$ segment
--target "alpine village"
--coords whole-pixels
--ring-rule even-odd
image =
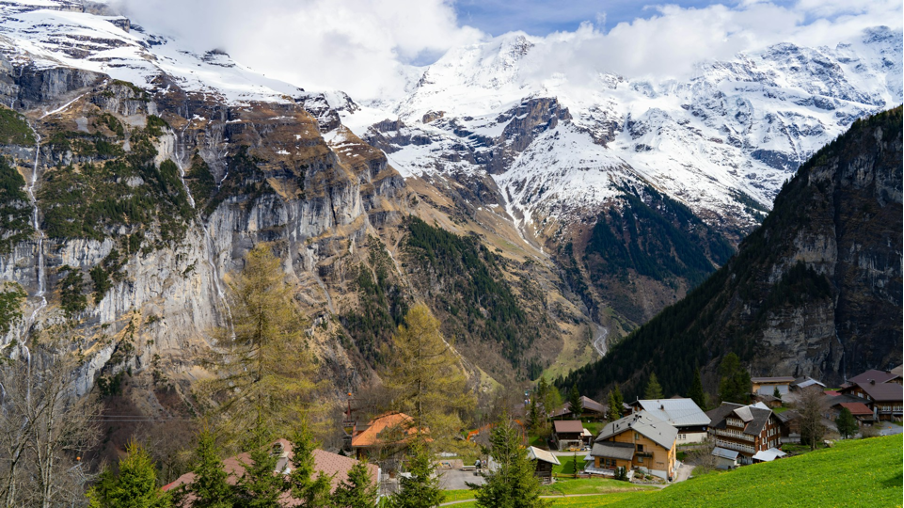
[[[462,1],[308,2],[2,0],[0,12],[0,503],[7,507],[266,508],[576,507],[902,506],[902,475],[902,286],[902,7],[899,2],[730,2],[681,2],[616,16],[618,2],[596,2],[597,19],[547,29],[507,26],[528,19],[556,20],[579,3],[526,2],[518,8]],[[697,47],[702,32],[722,35]]]

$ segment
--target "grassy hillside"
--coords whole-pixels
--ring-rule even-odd
[[[754,506],[810,507],[902,506],[902,435],[838,442],[835,447],[773,462],[743,467],[734,471],[705,476],[674,485],[650,495],[633,497],[613,506],[629,508],[640,507]]]

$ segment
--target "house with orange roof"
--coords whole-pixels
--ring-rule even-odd
[[[407,414],[396,412],[390,412],[373,419],[365,426],[356,426],[351,441],[351,447],[359,459],[371,457],[376,453],[388,453],[392,455],[403,448],[419,433],[414,424],[414,419]],[[421,429],[421,434],[428,434],[430,429]]]

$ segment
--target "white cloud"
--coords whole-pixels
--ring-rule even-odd
[[[342,89],[358,100],[400,97],[408,76],[417,72],[408,64],[422,62],[453,47],[485,39],[486,35],[476,29],[461,25],[450,0],[145,0],[119,0],[133,21],[155,31],[177,36],[198,51],[219,47],[227,51],[238,61],[268,75],[308,89]],[[612,72],[631,77],[679,77],[693,71],[694,64],[702,60],[730,58],[741,51],[754,50],[783,40],[809,46],[835,43],[867,27],[884,24],[900,29],[902,17],[901,0],[800,0],[794,4],[778,4],[757,0],[742,0],[729,6],[719,5],[697,8],[663,5],[650,7],[651,17],[618,24],[605,33],[605,12],[573,31],[548,34],[524,63],[523,79],[544,79],[558,72],[575,85],[592,81],[599,72]]]
[[[356,97],[364,98],[403,92],[405,65],[425,54],[441,54],[451,47],[480,39],[484,35],[475,29],[458,26],[452,5],[443,0],[235,0],[120,0],[121,9],[137,23],[152,31],[177,37],[195,51],[205,51],[216,47],[226,50],[235,60],[271,77],[287,81],[307,89],[341,89]]]
[[[637,19],[630,23],[620,23],[605,34],[587,22],[574,32],[552,34],[546,37],[526,64],[525,80],[536,79],[557,72],[567,76],[572,85],[591,80],[598,73],[614,73],[630,77],[668,78],[685,76],[694,71],[694,64],[704,60],[728,59],[743,51],[752,51],[780,42],[790,42],[806,46],[833,45],[844,39],[853,37],[864,28],[884,24],[896,29],[901,27],[902,9],[899,1],[852,2],[840,0],[829,2],[804,0],[793,6],[782,6],[767,2],[746,2],[735,7],[716,5],[698,9],[668,5],[655,7],[656,15],[646,19]]]

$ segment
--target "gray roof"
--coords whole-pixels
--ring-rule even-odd
[[[595,401],[585,396],[581,396],[581,399],[584,412],[594,412],[602,414],[605,414],[608,410],[606,406]],[[570,402],[566,402],[565,406],[557,411],[551,414],[550,417],[557,417],[571,414]]]
[[[754,383],[780,384],[788,384],[795,381],[795,378],[790,376],[781,376],[779,377],[751,377],[751,382]]]
[[[774,413],[769,409],[764,409],[754,406],[746,406],[739,404],[723,402],[720,406],[706,413],[711,419],[711,427],[718,429],[723,429],[727,426],[725,421],[728,416],[733,414],[744,421],[746,425],[743,432],[746,434],[756,436],[762,431],[769,419]]]
[[[783,424],[793,420],[802,417],[799,413],[794,410],[788,410],[781,413],[776,413],[776,416]]]
[[[723,458],[731,460],[736,460],[740,452],[725,449],[718,447],[714,447],[713,452],[712,450],[712,455]]]
[[[678,433],[677,429],[667,422],[655,417],[646,411],[641,410],[606,425],[595,441],[601,442],[629,430],[637,432],[653,441],[664,448],[671,449],[674,443]]]
[[[676,427],[709,425],[711,419],[696,405],[692,399],[684,398],[677,399],[663,399],[641,400],[637,401],[641,408],[660,420],[666,421]]]
[[[634,453],[634,445],[630,443],[608,442],[598,442],[593,445],[590,455],[600,457],[627,460],[632,460]]]
[[[812,378],[808,377],[802,377],[796,379],[792,386],[799,388],[804,388],[815,385],[820,386],[823,388],[826,388],[826,385]]]

